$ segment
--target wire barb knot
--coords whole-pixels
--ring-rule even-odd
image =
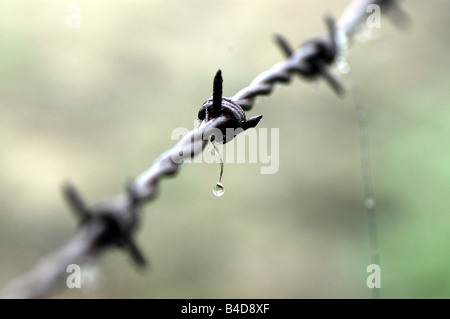
[[[325,19],[329,34],[329,38],[315,38],[308,41],[302,46],[305,48],[309,48],[309,54],[303,59],[302,63],[295,68],[295,72],[296,72],[305,78],[314,79],[321,75],[336,93],[341,96],[344,92],[344,89],[337,78],[328,70],[328,66],[334,63],[339,53],[339,44],[337,36],[337,29],[335,21],[331,16],[327,15]],[[294,50],[287,40],[281,35],[278,34],[274,37],[276,42],[284,54],[289,58],[296,52]]]
[[[0,298],[39,298],[48,295],[62,283],[67,275],[67,265],[81,261],[86,257],[95,256],[107,248],[118,247],[126,249],[138,265],[145,265],[146,261],[131,238],[139,224],[140,206],[153,199],[159,188],[160,180],[178,173],[184,158],[196,156],[203,150],[207,142],[196,137],[200,134],[208,134],[211,138],[216,137],[212,131],[217,127],[221,132],[234,131],[228,136],[223,133],[223,142],[227,142],[236,136],[234,129],[239,128],[241,132],[258,124],[262,115],[247,119],[244,111],[250,110],[259,96],[269,95],[278,83],[289,83],[293,75],[299,75],[304,79],[313,79],[322,76],[339,95],[343,93],[342,87],[327,69],[341,56],[345,57],[347,44],[351,43],[359,29],[368,17],[368,5],[379,5],[383,13],[388,10],[394,23],[401,26],[411,23],[409,16],[402,12],[397,0],[355,0],[355,5],[349,6],[340,19],[337,25],[331,17],[327,17],[326,21],[329,32],[328,36],[312,39],[295,51],[286,39],[279,34],[276,39],[283,52],[289,58],[259,75],[247,86],[230,98],[222,97],[222,77],[220,69],[214,79],[213,96],[203,104],[198,113],[198,117],[204,125],[192,131],[172,148],[157,158],[153,164],[128,186],[126,192],[88,207],[71,184],[64,187],[65,198],[79,219],[79,229],[69,242],[53,253],[45,257],[28,272],[7,285],[0,293]],[[179,162],[174,161],[174,154],[178,154]]]
[[[201,121],[208,121],[223,116],[227,118],[226,124],[216,127],[221,131],[223,139],[223,143],[226,143],[230,141],[239,133],[256,126],[262,118],[262,115],[260,115],[247,119],[244,111],[240,105],[228,98],[222,96],[223,81],[221,73],[221,70],[218,70],[214,78],[213,93],[211,97],[203,104],[198,113],[198,119]]]
[[[103,225],[106,229],[97,240],[96,244],[99,248],[113,245],[128,250],[134,262],[139,266],[145,266],[147,263],[145,258],[138,248],[131,235],[135,228],[137,212],[137,207],[138,201],[129,187],[127,194],[129,198],[128,202],[131,206],[131,212],[132,218],[131,222],[119,217],[124,215],[121,210],[114,206],[109,207],[105,205],[94,208],[87,207],[75,187],[69,184],[64,186],[63,191],[66,200],[79,219],[80,223],[80,227],[85,226],[96,227],[96,225]]]

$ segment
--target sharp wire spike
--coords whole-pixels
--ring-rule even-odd
[[[333,49],[336,53],[337,47],[338,49],[337,36],[337,30],[335,20],[331,15],[326,15],[325,18],[325,22],[327,26],[328,31],[333,45]]]
[[[254,127],[259,123],[263,116],[261,115],[259,115],[248,119],[245,123],[242,124],[242,128],[245,130],[249,129]]]
[[[338,96],[343,96],[345,92],[344,88],[339,81],[330,71],[325,65],[319,65],[321,75],[332,88]]]
[[[220,68],[216,74],[214,78],[213,87],[213,100],[212,107],[211,111],[209,115],[213,117],[216,117],[220,115],[220,113],[222,105],[223,85],[223,80]]]
[[[275,34],[275,39],[276,43],[282,51],[286,57],[290,57],[294,52],[294,50],[286,38],[280,34]]]
[[[137,265],[142,267],[147,265],[147,262],[145,258],[136,244],[130,237],[127,241],[126,246],[127,244],[127,248],[133,260]]]
[[[390,5],[390,9],[388,12],[387,16],[396,27],[405,29],[409,28],[412,24],[412,21],[409,15],[402,10],[402,9],[396,1],[392,1]]]
[[[72,210],[77,216],[80,220],[82,224],[84,222],[90,217],[90,213],[81,197],[75,187],[71,184],[67,184],[63,186],[63,193],[66,200],[69,205],[72,209]]]

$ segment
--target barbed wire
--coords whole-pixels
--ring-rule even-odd
[[[179,171],[184,160],[189,159],[201,153],[210,139],[220,134],[224,134],[224,142],[228,142],[239,132],[257,125],[262,116],[246,119],[245,112],[252,108],[258,96],[270,94],[277,83],[289,83],[295,74],[307,79],[322,77],[339,96],[345,92],[343,87],[334,75],[330,72],[329,67],[346,53],[346,49],[353,41],[355,35],[370,14],[369,5],[378,5],[382,11],[390,10],[396,13],[395,20],[400,24],[408,19],[398,8],[396,0],[354,0],[346,9],[337,23],[329,15],[325,19],[329,35],[310,40],[295,51],[282,35],[276,35],[276,41],[287,58],[256,77],[249,85],[230,98],[222,97],[222,77],[219,69],[214,80],[212,97],[205,102],[199,112],[198,117],[201,121],[199,127],[186,134],[178,143],[155,160],[151,166],[127,186],[126,191],[114,197],[102,200],[92,205],[86,205],[76,189],[70,185],[64,185],[63,190],[65,198],[80,222],[79,230],[58,250],[45,257],[28,272],[14,280],[3,289],[0,298],[41,298],[49,295],[66,282],[67,266],[71,264],[79,264],[89,259],[98,258],[108,248],[115,247],[125,249],[139,266],[145,266],[147,262],[132,238],[139,224],[140,208],[154,198],[162,178],[173,176]],[[230,128],[236,129],[231,137],[224,133]]]

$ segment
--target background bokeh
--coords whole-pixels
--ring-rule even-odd
[[[0,0],[0,287],[32,267],[39,259],[68,240],[77,226],[59,191],[64,180],[73,182],[91,203],[122,191],[128,181],[149,166],[155,158],[175,143],[170,138],[173,128],[192,128],[199,106],[211,95],[212,79],[218,67],[224,72],[224,96],[231,96],[283,57],[272,41],[274,32],[282,33],[297,45],[325,30],[322,18],[326,12],[339,16],[349,0],[130,1],[74,0],[42,1]],[[280,129],[280,166],[277,175],[260,175],[260,164],[226,164],[224,175],[225,195],[218,199],[210,192],[218,177],[218,164],[187,164],[176,177],[162,182],[158,198],[145,207],[137,239],[152,265],[144,274],[136,270],[125,253],[109,250],[90,271],[96,273],[94,281],[83,289],[63,289],[52,296],[58,298],[370,298],[371,292],[366,286],[366,268],[370,261],[367,218],[364,208],[357,123],[351,99],[339,99],[323,82],[309,83],[296,79],[287,87],[278,87],[268,99],[261,99],[249,115],[264,114],[260,127]],[[385,18],[380,31],[373,33],[371,41],[356,43],[349,52],[349,59],[368,117],[381,256],[382,298],[450,298],[450,193],[449,22],[450,2],[413,0],[401,2],[414,23],[408,30],[398,30]],[[66,27],[72,3],[81,8],[81,28],[73,29]]]

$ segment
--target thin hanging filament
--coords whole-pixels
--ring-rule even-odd
[[[224,166],[222,155],[220,152],[218,147],[217,146],[215,141],[213,140],[211,140],[211,142],[214,147],[215,152],[218,156],[220,161],[220,169],[219,178],[218,182],[221,183],[222,178],[223,174]]]
[[[216,143],[212,138],[211,141],[211,142],[214,147],[215,152],[218,156],[220,161],[220,169],[218,182],[216,184],[213,188],[213,194],[218,197],[222,196],[224,193],[224,187],[222,183],[221,184],[223,174],[224,166],[223,158],[221,153]]]
[[[380,265],[380,258],[375,210],[376,203],[374,195],[372,179],[372,173],[370,159],[370,150],[367,123],[367,115],[360,97],[356,82],[352,76],[350,66],[346,60],[342,55],[339,60],[338,67],[345,76],[346,80],[346,85],[351,94],[351,99],[354,106],[358,124],[360,145],[360,154],[364,194],[364,204],[367,213],[371,258],[371,263],[373,264]],[[373,298],[380,298],[380,289],[373,289]]]

